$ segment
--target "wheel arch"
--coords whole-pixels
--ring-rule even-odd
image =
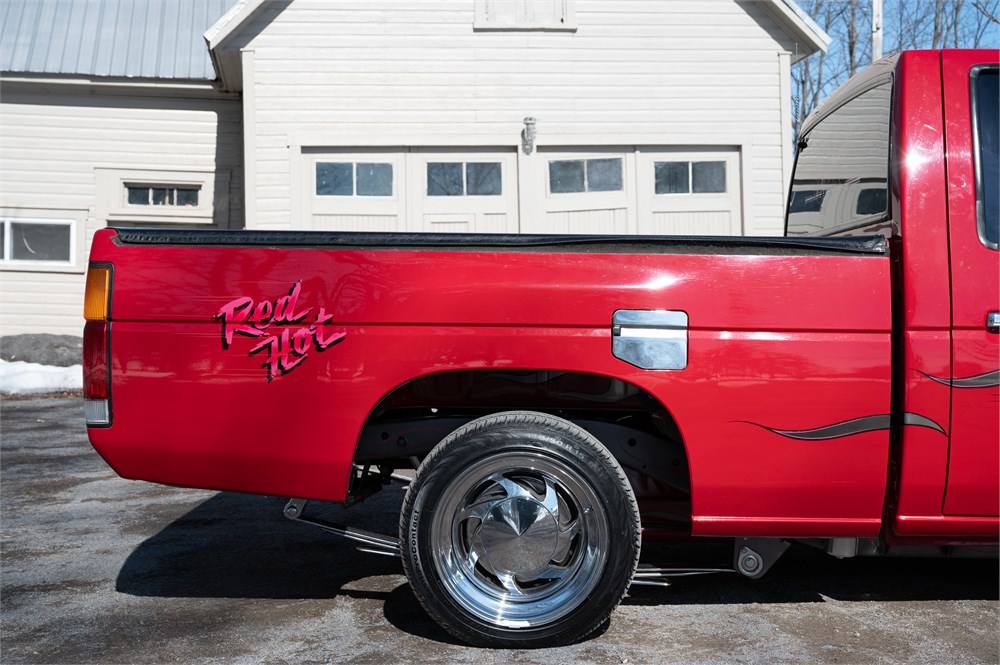
[[[625,471],[640,504],[644,526],[691,529],[691,476],[688,453],[678,423],[668,407],[652,393],[629,381],[599,373],[533,369],[505,370],[463,369],[430,373],[409,379],[386,393],[367,415],[356,445],[353,461],[359,465],[382,464],[397,468],[416,467],[432,448],[455,429],[479,417],[507,411],[535,411],[558,416],[574,422],[595,436],[612,454]]]

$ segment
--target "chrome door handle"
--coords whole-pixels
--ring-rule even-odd
[[[1000,312],[995,311],[988,313],[986,321],[986,330],[992,333],[1000,333]]]

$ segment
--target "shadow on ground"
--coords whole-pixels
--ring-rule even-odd
[[[386,619],[402,631],[439,642],[457,643],[435,624],[420,607],[409,585],[397,578],[370,581],[366,578],[403,575],[398,559],[358,552],[351,543],[306,524],[292,522],[281,516],[285,499],[220,492],[143,542],[130,555],[117,576],[116,590],[137,596],[215,598],[324,599],[344,596],[382,601]],[[842,601],[996,600],[1000,581],[996,560],[930,559],[837,559],[804,546],[794,545],[763,580],[750,580],[733,573],[674,579],[670,588],[633,587],[623,604],[653,606],[824,602],[827,598]],[[387,534],[394,534],[402,490],[394,487],[351,509],[311,503],[308,511],[331,520]],[[643,555],[654,563],[666,563],[669,556],[676,562],[683,551],[675,547],[649,546]],[[715,564],[725,562],[729,548],[709,546],[701,554]]]

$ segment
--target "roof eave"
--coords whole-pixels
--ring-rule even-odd
[[[796,62],[817,52],[825,52],[833,40],[794,0],[768,0],[766,6],[771,14],[795,41],[797,48],[792,54],[792,63]]]
[[[222,48],[229,38],[256,15],[265,6],[266,0],[238,0],[224,15],[203,34],[215,70],[224,90],[237,91],[242,89],[242,68],[239,58],[226,57],[222,55]]]

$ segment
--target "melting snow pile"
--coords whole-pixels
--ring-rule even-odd
[[[0,359],[0,394],[16,395],[46,393],[82,389],[82,366],[58,367],[20,361],[8,362]]]

